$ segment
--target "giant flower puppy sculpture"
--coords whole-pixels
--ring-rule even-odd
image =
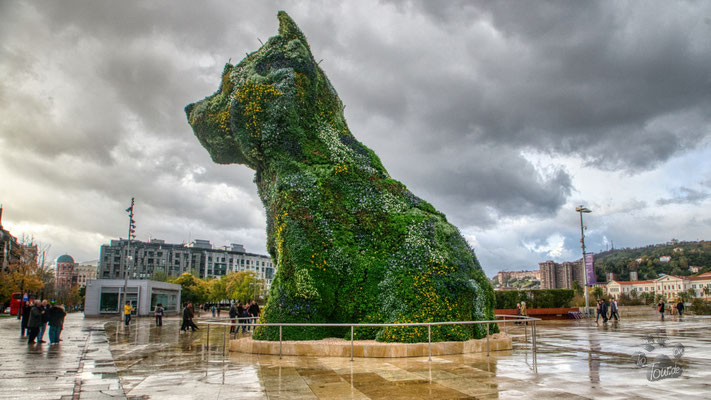
[[[493,290],[481,269],[474,253],[457,228],[447,222],[446,217],[390,176],[375,153],[357,140],[349,130],[343,112],[344,107],[335,90],[315,60],[303,33],[286,13],[279,12],[279,33],[236,65],[226,64],[217,93],[184,108],[197,137],[217,164],[244,164],[255,170],[255,182],[267,216],[267,247],[277,269],[261,319],[265,322],[335,322],[391,323],[479,320],[493,319]],[[356,328],[356,338],[386,341],[415,342],[427,340],[427,327]],[[466,340],[485,336],[486,326],[434,326],[432,340]],[[349,337],[349,328],[291,327],[283,330],[284,339],[301,340],[336,336]],[[262,327],[253,336],[258,339],[278,340],[278,329]]]

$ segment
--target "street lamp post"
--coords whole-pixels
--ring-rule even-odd
[[[129,213],[128,241],[127,245],[126,266],[124,272],[123,303],[119,303],[119,313],[121,316],[121,305],[128,301],[127,292],[127,288],[129,273],[132,261],[132,257],[130,251],[131,244],[131,240],[135,238],[135,228],[136,228],[133,209],[134,209],[134,202],[135,198],[132,197],[130,207],[125,210]]]
[[[581,236],[582,260],[584,283],[585,311],[586,316],[589,315],[589,291],[587,277],[587,273],[585,256],[586,252],[585,249],[584,236],[583,213],[591,213],[591,210],[581,205],[576,208],[576,211],[580,213]]]

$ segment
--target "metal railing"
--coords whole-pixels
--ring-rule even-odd
[[[481,321],[455,321],[424,323],[395,323],[379,324],[359,323],[355,324],[331,323],[262,323],[218,322],[222,320],[233,320],[230,318],[223,318],[200,321],[197,323],[207,325],[207,345],[209,349],[209,334],[211,325],[225,326],[223,338],[223,356],[225,353],[227,326],[236,326],[267,327],[271,326],[279,328],[279,358],[282,359],[282,333],[283,327],[350,327],[350,339],[351,349],[350,360],[353,361],[354,334],[354,327],[413,327],[426,326],[428,331],[428,358],[431,362],[431,326],[456,325],[474,325],[487,324],[487,334],[486,338],[487,352],[488,357],[490,354],[490,345],[489,340],[491,324],[502,324],[505,332],[506,323],[524,324],[524,342],[528,343],[528,327],[531,326],[531,346],[534,353],[536,352],[536,322],[542,319],[525,316],[513,315],[496,315],[497,320]],[[258,319],[258,317],[252,317],[249,319]],[[235,320],[244,320],[245,318]]]

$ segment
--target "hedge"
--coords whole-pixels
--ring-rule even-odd
[[[511,309],[516,308],[518,302],[519,303],[525,300],[527,308],[560,308],[569,307],[574,295],[574,290],[570,289],[538,289],[540,290],[502,291],[495,291],[495,301],[496,309]]]

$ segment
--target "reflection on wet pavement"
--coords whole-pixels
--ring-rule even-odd
[[[436,357],[430,362],[425,358],[385,359],[355,359],[328,357],[285,357],[231,353],[223,357],[223,340],[229,340],[221,326],[211,329],[208,348],[206,329],[192,333],[179,333],[177,320],[169,321],[161,328],[152,327],[150,320],[140,320],[127,331],[113,322],[106,324],[106,332],[126,395],[157,398],[184,399],[208,397],[212,400],[245,398],[294,399],[334,398],[385,399],[436,398],[448,399],[549,398],[706,398],[711,380],[711,339],[708,335],[711,319],[690,316],[683,321],[626,320],[599,326],[582,321],[562,321],[539,323],[537,352],[531,352],[529,329],[526,343],[523,326],[509,326],[506,331],[514,337],[514,351],[493,352],[491,356],[472,354]],[[683,370],[682,377],[652,382],[647,379],[647,367],[636,366],[632,355],[644,347],[649,337],[663,332],[667,344],[682,343],[685,351],[677,363]],[[669,354],[668,348],[657,347],[648,353],[651,361],[659,353]]]

